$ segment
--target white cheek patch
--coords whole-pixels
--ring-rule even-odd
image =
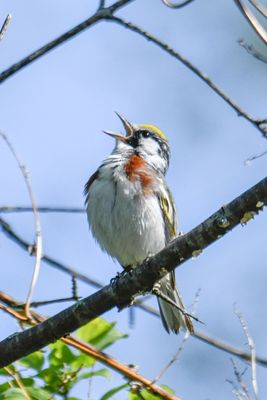
[[[154,139],[150,137],[148,138],[142,138],[139,145],[143,150],[145,152],[150,155],[154,155],[152,156],[159,154],[158,151],[159,149],[160,151],[160,146],[158,142]]]

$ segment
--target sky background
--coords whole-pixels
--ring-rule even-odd
[[[84,206],[83,185],[113,148],[113,140],[100,132],[104,129],[121,132],[122,126],[114,111],[119,111],[132,122],[158,125],[169,138],[172,154],[167,180],[176,201],[181,231],[185,233],[222,206],[266,176],[266,156],[246,165],[244,160],[266,150],[267,143],[252,125],[239,116],[202,81],[177,61],[141,37],[111,22],[101,22],[56,49],[5,81],[0,88],[0,130],[6,133],[29,170],[33,189],[39,206]],[[157,36],[180,52],[204,72],[242,108],[255,117],[267,118],[267,65],[250,56],[236,42],[241,38],[267,54],[261,43],[232,1],[197,0],[180,10],[170,10],[158,0],[136,0],[117,13]],[[192,304],[197,290],[201,288],[197,316],[206,323],[195,328],[245,349],[246,340],[232,307],[235,302],[247,322],[259,355],[267,357],[266,322],[267,296],[267,214],[265,210],[245,227],[240,226],[203,252],[201,256],[186,263],[177,270],[177,283],[187,307]],[[81,22],[93,13],[98,5],[98,1],[42,0],[1,0],[0,17],[2,22],[9,12],[13,16],[4,39],[0,44],[0,67],[1,71],[39,47]],[[101,251],[89,233],[85,215],[41,214],[41,223],[45,253],[104,283],[108,283],[121,268]],[[234,379],[229,355],[191,338],[178,361],[159,382],[167,384],[185,399],[234,399],[227,379]],[[158,319],[137,310],[134,329],[129,328],[129,313],[113,310],[104,316],[108,321],[116,321],[119,329],[131,336],[108,349],[108,353],[125,363],[137,364],[141,374],[153,379],[175,353],[183,336],[168,335]],[[0,240],[1,289],[21,300],[27,297],[34,260],[1,233]],[[29,198],[20,172],[4,142],[0,142],[0,205],[29,205]],[[70,278],[43,263],[34,296],[35,301],[70,296]],[[29,214],[2,215],[21,236],[31,243],[34,238],[33,216]],[[115,372],[111,381],[96,377],[93,382],[91,400],[97,400],[108,389],[124,381]],[[1,339],[17,330],[16,321],[1,313]],[[266,369],[257,367],[260,398],[267,397]],[[40,308],[44,314],[52,315],[65,306],[59,305]],[[73,394],[87,400],[87,384],[83,383]],[[79,294],[86,297],[95,290],[79,282]],[[116,399],[124,399],[126,394],[120,394]],[[250,381],[249,369],[245,374]],[[245,365],[239,361],[240,370]],[[153,298],[149,303],[157,305]]]

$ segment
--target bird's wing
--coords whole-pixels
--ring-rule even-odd
[[[176,237],[177,233],[177,222],[176,209],[174,201],[170,191],[166,185],[161,185],[162,189],[160,191],[158,195],[160,208],[161,208],[162,213],[165,226],[166,239],[166,243],[167,243],[175,237]]]
[[[159,203],[162,213],[165,226],[166,244],[170,241],[177,236],[177,216],[175,204],[174,200],[170,191],[164,181],[164,185],[160,185],[161,189],[158,195]],[[170,274],[170,282],[173,289],[176,288],[175,277],[175,271],[173,270]]]
[[[90,188],[93,182],[98,178],[99,174],[99,170],[97,170],[89,179],[85,185],[84,190],[84,195],[86,196],[85,203],[86,204],[88,203],[89,193]]]

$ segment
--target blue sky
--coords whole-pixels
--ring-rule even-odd
[[[254,127],[237,114],[189,70],[161,50],[137,35],[111,22],[101,22],[16,74],[1,85],[0,100],[1,130],[6,133],[29,170],[38,205],[63,206],[83,206],[83,184],[113,148],[113,141],[101,133],[102,129],[121,131],[121,124],[113,111],[118,111],[137,124],[145,122],[159,126],[169,138],[172,152],[171,163],[167,178],[177,205],[181,232],[188,231],[226,203],[266,176],[266,156],[246,166],[244,160],[267,149],[266,142]],[[158,0],[137,0],[117,13],[164,40],[194,63],[234,100],[241,107],[255,117],[266,118],[266,66],[249,55],[236,43],[240,37],[262,49],[262,45],[233,2],[198,0],[180,10],[170,10]],[[267,355],[265,310],[266,306],[267,215],[266,210],[245,227],[239,227],[209,248],[199,257],[188,262],[177,270],[177,283],[186,305],[192,304],[196,291],[202,288],[197,313],[205,325],[197,328],[240,347],[245,347],[245,338],[233,309],[234,302],[246,318],[259,355]],[[65,0],[28,1],[2,0],[0,15],[2,21],[11,12],[12,20],[4,39],[0,44],[0,65],[1,71],[42,45],[84,20],[96,9],[97,1]],[[107,255],[103,254],[89,233],[85,215],[42,214],[41,220],[45,253],[105,283],[109,282],[120,268]],[[167,373],[160,383],[166,383],[185,399],[232,399],[231,386],[224,380],[234,377],[229,356],[191,338],[178,362]],[[108,351],[123,362],[138,364],[143,375],[153,378],[176,351],[182,338],[166,334],[159,320],[137,310],[134,329],[129,328],[128,313],[113,310],[104,316],[110,321],[116,320],[120,330],[130,334],[130,338],[114,346]],[[1,289],[20,299],[25,299],[35,261],[2,234],[0,244]],[[0,205],[28,205],[29,201],[21,173],[2,141],[0,147],[0,182],[1,192]],[[71,279],[43,264],[34,297],[39,300],[69,295]],[[29,214],[5,216],[14,229],[30,242],[34,239],[33,217]],[[97,377],[93,386],[93,399],[99,398],[103,391],[123,381],[115,374],[111,382],[103,382]],[[12,333],[18,327],[8,316],[1,315],[1,339]],[[267,396],[266,370],[258,367],[258,380],[261,397]],[[79,282],[79,295],[86,296],[93,292],[91,288]],[[42,312],[50,315],[61,309],[63,305],[43,308]],[[86,385],[79,388],[81,398],[87,399]]]

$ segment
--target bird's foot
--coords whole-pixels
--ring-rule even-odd
[[[116,276],[115,277],[111,279],[110,283],[113,287],[117,285],[119,281],[120,278],[124,277],[132,272],[133,268],[130,264],[129,266],[124,267],[123,271],[122,272],[118,272]]]

